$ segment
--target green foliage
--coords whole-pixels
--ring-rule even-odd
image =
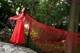
[[[9,3],[9,2],[4,0],[0,0],[0,24],[4,26],[5,27],[9,26],[6,24],[8,24],[7,20],[8,21],[7,19],[11,16],[15,14],[12,12],[11,11],[11,3]]]
[[[9,21],[7,19],[11,16],[15,15],[18,7],[19,8],[20,8],[18,12],[20,12],[23,6],[24,6],[28,9],[27,10],[26,12],[31,15],[34,19],[42,23],[47,25],[54,26],[58,25],[58,26],[62,24],[60,23],[63,23],[65,17],[67,17],[67,19],[68,19],[70,7],[70,4],[68,2],[60,0],[9,0],[11,1],[7,0],[0,0],[0,4],[1,2],[0,7],[1,5],[0,9],[1,13],[0,11],[0,17],[1,23],[0,21],[1,25],[2,23],[6,23],[7,24],[3,26],[8,26],[9,25],[7,21]]]
[[[2,31],[0,28],[0,41],[7,42],[9,42],[10,37],[12,32],[11,29],[7,28],[3,28]]]
[[[68,2],[64,1],[63,3],[61,0],[57,0],[51,1],[53,0],[45,0],[43,1],[39,0],[41,1],[36,0],[38,1],[38,3],[32,2],[31,3],[29,7],[30,7],[30,13],[29,14],[36,20],[44,24],[52,26],[61,25],[61,22],[63,25],[64,18],[67,17],[67,19],[68,19],[70,7],[70,3],[69,5]],[[32,13],[31,14],[31,12],[32,12]],[[67,21],[67,20],[66,19],[66,21]]]
[[[45,53],[45,52],[38,48],[38,46],[31,40],[30,39],[29,46],[30,48],[39,53]]]
[[[28,35],[28,31],[26,31],[25,33],[26,37]]]

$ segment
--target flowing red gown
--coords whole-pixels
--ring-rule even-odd
[[[24,22],[23,21],[24,16],[21,16],[20,19],[18,19],[15,26],[15,28],[14,27],[13,33],[10,40],[9,40],[15,44],[23,44],[25,42],[25,37],[24,37]],[[19,16],[17,18],[19,18]],[[14,17],[13,17],[14,18]],[[14,19],[13,20],[14,20]]]

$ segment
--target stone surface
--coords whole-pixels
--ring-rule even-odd
[[[0,42],[0,53],[38,53],[34,51],[29,48],[27,48],[19,46],[13,46],[13,44],[6,43],[2,42]]]

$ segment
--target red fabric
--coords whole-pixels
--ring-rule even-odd
[[[80,39],[80,34],[77,34],[72,32],[64,31],[65,30],[57,29],[57,28],[55,28],[42,24],[40,22],[38,22],[30,17],[28,14],[25,15],[26,18],[27,20],[25,21],[32,24],[29,26],[31,30],[30,30],[30,34],[32,39],[38,47],[45,51],[46,53],[57,53],[57,52],[61,52],[61,53],[65,52],[62,50],[65,49],[63,47],[66,42],[66,37],[68,34],[70,36],[76,37],[78,40],[70,42],[71,44],[78,44],[79,43],[80,44],[80,40],[79,39]],[[56,47],[58,47],[57,49]],[[60,49],[59,49],[60,48]]]
[[[21,17],[25,17],[25,19],[23,23],[22,19],[17,21],[13,34],[11,38],[11,41],[17,43],[24,43],[24,26],[22,25],[26,25],[24,24],[28,25],[29,28],[26,29],[26,31],[27,29],[30,34],[31,38],[35,43],[38,47],[47,53],[56,53],[60,52],[63,53],[64,51],[63,52],[64,48],[63,47],[66,42],[66,37],[67,35],[70,36],[76,37],[78,39],[76,41],[68,42],[72,44],[75,43],[73,44],[78,44],[79,43],[80,45],[80,34],[75,34],[77,33],[70,32],[55,28],[42,24],[39,22],[38,22],[30,17],[28,14],[26,14],[23,16]]]
[[[18,15],[20,16],[16,16],[12,17],[14,21],[14,19],[15,18],[19,18],[21,19],[17,19],[19,20],[15,19],[16,20],[18,21],[16,22],[16,26],[15,27],[12,35],[10,41],[14,43],[15,44],[21,44],[25,42],[24,33],[24,24],[23,20],[24,16]]]

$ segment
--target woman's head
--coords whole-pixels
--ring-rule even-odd
[[[24,13],[26,12],[26,8],[24,7],[23,7],[21,12]]]

